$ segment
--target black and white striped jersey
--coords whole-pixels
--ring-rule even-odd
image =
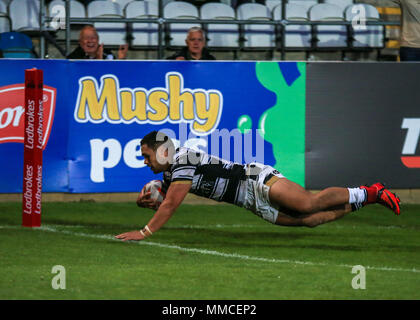
[[[191,183],[191,187],[190,192],[200,196],[241,206],[245,202],[246,185],[245,180],[250,177],[246,175],[246,165],[240,164],[225,160],[203,152],[182,147],[176,150],[172,163],[169,169],[163,173],[164,184],[166,188],[172,183]]]

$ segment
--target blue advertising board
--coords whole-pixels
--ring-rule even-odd
[[[304,185],[305,107],[305,63],[285,62],[235,62],[119,61],[0,60],[0,154],[0,193],[22,192],[22,163],[23,147],[21,141],[9,138],[23,133],[22,113],[23,91],[10,91],[19,84],[24,83],[24,69],[36,67],[44,70],[44,109],[52,115],[44,155],[44,169],[43,191],[50,192],[86,193],[91,192],[137,192],[147,181],[158,178],[144,164],[140,149],[140,139],[152,130],[165,130],[177,144],[199,149],[240,163],[261,162],[274,166],[291,179]],[[295,161],[280,161],[291,158]],[[48,88],[53,94],[46,94]]]

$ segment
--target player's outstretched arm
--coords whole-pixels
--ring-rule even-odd
[[[143,240],[145,236],[149,236],[153,233],[157,231],[168,221],[184,199],[191,187],[191,183],[172,183],[168,189],[165,199],[162,203],[159,208],[154,215],[147,225],[148,230],[144,231],[133,231],[121,234],[116,236],[115,238],[120,239],[124,241],[131,240]]]
[[[168,189],[166,196],[164,200],[155,214],[148,224],[147,224],[151,231],[154,232],[158,231],[171,217],[175,211],[180,205],[188,193],[191,187],[191,183],[181,183],[183,184],[172,183]]]

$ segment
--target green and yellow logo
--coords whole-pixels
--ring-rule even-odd
[[[273,145],[273,149],[274,157],[276,161],[274,167],[288,178],[304,187],[305,183],[305,134],[306,78],[306,65],[303,61],[298,63],[292,62],[256,62],[256,75],[259,81],[266,89],[276,94],[276,103],[265,111],[259,119],[258,131],[262,138]],[[238,120],[238,128],[243,134],[252,129],[252,123],[251,118],[247,115],[242,115]]]

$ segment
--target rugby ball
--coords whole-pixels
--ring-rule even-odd
[[[153,180],[149,182],[143,187],[143,193],[151,192],[150,199],[156,200],[158,203],[162,203],[165,197],[165,193],[163,192],[162,187],[163,184],[161,180]]]

